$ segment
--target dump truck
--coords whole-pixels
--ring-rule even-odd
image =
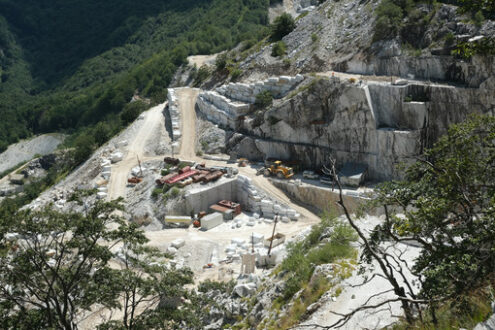
[[[265,168],[263,173],[266,176],[276,175],[278,179],[288,179],[294,176],[294,172],[292,168],[284,165],[282,163],[280,160],[277,160],[272,163],[268,164]]]

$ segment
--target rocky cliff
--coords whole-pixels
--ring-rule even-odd
[[[198,108],[210,120],[235,132],[227,143],[227,149],[241,157],[259,160],[270,157],[299,160],[305,168],[318,169],[331,157],[336,158],[338,167],[350,161],[367,165],[370,179],[380,181],[401,177],[398,165],[411,163],[438,139],[451,124],[463,121],[469,114],[495,114],[495,60],[493,56],[474,56],[467,60],[449,54],[453,48],[445,41],[447,34],[458,41],[488,38],[495,32],[495,22],[486,19],[483,24],[474,24],[458,13],[455,6],[440,3],[432,7],[417,5],[414,13],[423,17],[422,26],[415,26],[408,15],[397,37],[386,40],[374,40],[375,10],[381,1],[325,1],[307,14],[299,17],[295,30],[282,39],[288,48],[285,56],[275,57],[271,54],[273,44],[268,43],[250,54],[230,55],[240,57],[239,68],[243,69],[244,84],[229,84],[219,87],[213,92],[205,92],[199,97]],[[274,98],[273,104],[261,109],[254,105],[257,94],[265,90],[271,91]],[[266,88],[260,78],[280,84],[291,77],[279,75],[288,73],[301,77],[277,90]]]

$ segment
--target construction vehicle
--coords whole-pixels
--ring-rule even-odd
[[[279,160],[272,162],[266,166],[263,173],[266,176],[276,175],[278,179],[288,179],[294,176],[294,172],[292,168],[290,167],[284,166],[280,160]]]
[[[143,180],[143,178],[137,177],[132,177],[128,179],[128,183],[131,184],[138,184],[142,182]]]
[[[136,185],[142,182],[144,177],[142,168],[140,160],[138,156],[137,157],[137,158],[139,166],[139,175],[134,176],[130,178],[127,180],[129,184],[134,185]]]

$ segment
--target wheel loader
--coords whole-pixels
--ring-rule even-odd
[[[280,179],[288,179],[294,176],[294,172],[292,168],[290,167],[284,166],[281,161],[277,160],[266,164],[264,171],[264,175],[267,176],[275,175]]]

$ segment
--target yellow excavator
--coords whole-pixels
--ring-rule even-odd
[[[263,172],[265,176],[268,176],[275,175],[280,179],[288,179],[294,176],[294,173],[293,168],[285,166],[284,166],[280,160],[275,160],[277,161],[270,162],[266,162],[264,172]]]

